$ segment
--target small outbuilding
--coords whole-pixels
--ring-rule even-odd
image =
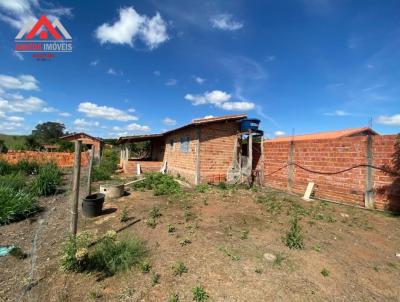
[[[94,137],[88,134],[82,132],[78,133],[72,133],[59,138],[61,139],[72,142],[78,140],[80,141],[90,149],[93,147],[95,148],[94,151],[94,158],[95,158],[99,159],[101,155],[103,144],[104,144],[102,139]]]
[[[255,129],[243,129],[243,123],[248,117],[244,114],[195,119],[190,124],[159,134],[141,135],[120,137],[117,143],[121,146],[121,157],[120,166],[126,174],[132,175],[144,172],[151,172],[164,171],[170,174],[183,177],[189,182],[194,184],[207,183],[216,183],[226,181],[234,183],[251,178],[256,171],[262,172],[259,166],[262,152],[262,131]],[[149,142],[149,150],[143,158],[133,158],[130,152],[131,144],[145,141]]]

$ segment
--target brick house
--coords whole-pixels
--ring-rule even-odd
[[[243,133],[240,129],[240,121],[248,117],[244,114],[195,119],[191,123],[161,134],[156,134],[120,137],[117,144],[122,145],[120,165],[124,172],[131,175],[140,172],[155,172],[165,168],[168,173],[174,175],[179,175],[192,184],[207,183],[216,183],[229,180],[231,173],[239,173],[242,155],[248,159],[247,153],[255,154],[252,166],[257,167],[261,152],[260,150],[262,143],[254,144],[255,152],[242,152],[241,143]],[[146,159],[135,159],[130,157],[129,144],[144,141],[150,142],[150,153]],[[257,131],[256,135],[260,136],[261,131]],[[138,172],[138,163],[141,167]]]
[[[82,132],[80,133],[74,133],[66,135],[59,138],[61,139],[72,142],[76,140],[79,140],[90,149],[91,149],[93,145],[95,148],[94,158],[95,158],[99,159],[101,155],[103,144],[103,140],[100,139],[92,136]]]

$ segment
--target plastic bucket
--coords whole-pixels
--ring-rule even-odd
[[[96,217],[102,214],[102,209],[104,201],[105,195],[101,193],[97,193],[86,196],[87,197],[83,199],[82,205],[82,209],[83,213],[86,217]]]

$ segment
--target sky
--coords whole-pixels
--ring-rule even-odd
[[[399,0],[371,1],[330,0],[228,1],[155,0],[139,1],[80,1],[0,0],[0,133],[13,134],[30,134],[36,124],[48,121],[63,122],[69,132],[84,132],[105,138],[114,138],[127,135],[158,133],[189,123],[195,118],[243,113],[261,120],[261,127],[269,138],[280,136],[370,126],[381,134],[400,133],[400,4]],[[38,61],[29,54],[15,53],[15,37],[28,20],[35,20],[44,14],[51,20],[58,18],[73,39],[73,53],[63,53],[48,61]]]

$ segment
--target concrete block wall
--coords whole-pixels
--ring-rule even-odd
[[[356,168],[345,172],[333,175],[324,175],[311,173],[293,165],[290,181],[290,167],[281,168],[290,161],[291,142],[274,142],[264,141],[264,183],[269,186],[300,194],[304,194],[308,182],[313,181],[316,185],[315,196],[319,198],[361,206],[365,206],[365,194],[367,175],[367,167]],[[293,162],[311,170],[326,172],[334,172],[346,169],[359,164],[367,164],[367,137],[363,136],[334,139],[302,141],[294,142],[293,153]],[[372,169],[372,173],[374,208],[381,209],[400,210],[400,193],[398,194],[400,184],[394,182],[397,180],[378,170]],[[392,135],[372,136],[372,157],[374,166],[390,165],[394,150],[396,136]],[[384,187],[389,187],[391,194],[381,191]]]
[[[66,168],[73,167],[74,161],[74,153],[64,152],[50,152],[28,151],[11,151],[5,154],[0,154],[0,159],[5,160],[10,163],[14,164],[22,160],[36,161],[41,162],[52,161],[56,163],[60,168]],[[81,152],[81,166],[87,166],[89,159],[89,154],[86,152]]]

